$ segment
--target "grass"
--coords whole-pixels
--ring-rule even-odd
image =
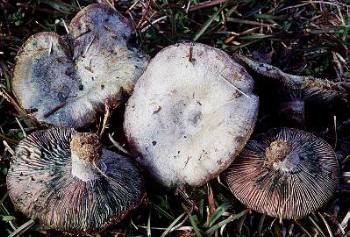
[[[240,0],[235,1],[217,0],[207,1],[191,0],[171,1],[165,0],[113,1],[108,2],[131,20],[136,30],[135,42],[146,52],[152,56],[165,46],[182,41],[197,41],[218,47],[229,53],[240,52],[251,55],[257,59],[274,65],[289,73],[311,75],[337,81],[348,81],[350,77],[349,64],[350,60],[349,47],[350,8],[347,1],[276,1]],[[333,199],[322,209],[301,220],[295,221],[283,221],[250,211],[240,204],[219,180],[213,180],[203,187],[180,190],[167,190],[148,179],[148,198],[144,205],[128,219],[104,232],[101,236],[283,236],[349,236],[350,200],[350,122],[349,103],[329,107],[321,116],[311,115],[305,129],[313,132],[335,146],[342,170],[339,187]],[[11,151],[19,140],[32,131],[43,128],[40,124],[35,123],[16,108],[11,91],[11,76],[15,61],[16,52],[27,37],[39,31],[54,31],[64,35],[65,25],[80,8],[92,2],[84,0],[67,1],[63,0],[34,0],[12,1],[0,0],[0,184],[0,236],[62,236],[62,233],[43,231],[38,224],[14,210],[6,191],[5,179],[9,163]],[[261,109],[255,133],[265,132],[268,128],[287,125],[274,113],[276,102],[268,96],[276,91],[267,91],[263,88],[256,91],[261,97]],[[115,150],[107,137],[103,142]],[[113,116],[118,116],[122,110],[116,110]]]

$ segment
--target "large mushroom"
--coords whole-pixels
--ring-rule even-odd
[[[300,130],[285,128],[271,130],[266,134],[249,141],[240,155],[225,172],[224,176],[229,187],[237,199],[250,208],[254,210],[274,217],[278,217],[282,219],[299,219],[318,209],[329,200],[335,191],[337,183],[338,171],[338,165],[335,153],[330,145],[320,138],[310,133]]]
[[[72,233],[95,233],[122,219],[140,204],[144,194],[143,179],[137,168],[128,158],[102,148],[97,135],[89,133],[79,133],[72,129],[52,128],[52,129],[34,132],[19,143],[17,147],[7,175],[7,184],[9,195],[15,207],[29,217],[37,220],[49,229],[54,229]]]
[[[244,146],[253,131],[258,111],[258,98],[252,93],[254,81],[247,72],[223,51],[200,43],[181,43],[167,47],[158,53],[151,61],[145,72],[136,84],[134,92],[128,101],[125,116],[124,127],[126,135],[133,149],[141,155],[138,161],[159,181],[167,186],[190,185],[200,185],[217,176],[220,172],[228,167],[231,162]]]
[[[96,120],[97,111],[102,110],[106,99],[120,100],[122,92],[131,93],[135,82],[142,73],[147,64],[148,58],[136,49],[129,46],[128,42],[132,33],[132,29],[126,18],[114,10],[102,4],[92,4],[80,11],[72,20],[69,26],[69,34],[64,36],[51,32],[38,33],[30,37],[24,44],[18,54],[12,82],[13,90],[22,107],[31,113],[37,120],[58,126],[69,127],[81,127]]]

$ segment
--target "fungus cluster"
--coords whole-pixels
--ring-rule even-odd
[[[200,185],[215,177],[228,166],[243,147],[253,131],[258,111],[258,98],[252,93],[254,81],[245,70],[221,50],[199,43],[182,43],[167,47],[161,51],[152,59],[145,72],[137,82],[133,93],[128,102],[125,114],[124,126],[126,135],[130,143],[141,155],[139,162],[146,167],[150,174],[166,186],[177,186],[185,184],[194,185]]]
[[[247,58],[242,57],[235,61],[223,51],[200,43],[181,43],[169,46],[160,51],[149,63],[147,57],[136,49],[128,46],[132,30],[126,19],[117,12],[101,4],[92,4],[79,12],[69,24],[69,35],[63,36],[47,32],[35,34],[27,40],[19,52],[12,83],[14,92],[22,106],[29,111],[40,121],[64,128],[53,128],[33,133],[21,141],[17,147],[7,177],[9,194],[16,208],[49,228],[77,234],[95,233],[122,219],[140,204],[144,193],[143,178],[135,165],[128,158],[103,148],[98,136],[93,133],[78,132],[73,128],[81,128],[93,122],[107,99],[120,100],[122,92],[132,93],[127,104],[124,116],[124,130],[131,149],[139,155],[137,161],[158,181],[166,186],[201,185],[217,176],[225,169],[224,177],[234,195],[251,209],[279,218],[298,219],[321,207],[333,195],[337,182],[338,166],[335,154],[329,144],[310,133],[288,128],[277,129],[247,142],[253,132],[258,113],[259,99],[253,92],[254,82],[252,78],[237,60],[254,67]],[[311,94],[311,80],[306,86],[294,77],[288,77],[296,80],[296,84]],[[327,98],[338,95],[336,89],[332,95],[319,94]],[[288,76],[277,70],[278,76]]]
[[[127,158],[103,148],[96,134],[76,132],[73,128],[83,127],[94,121],[98,113],[103,107],[106,100],[120,101],[122,92],[131,93],[135,83],[147,64],[148,59],[144,54],[128,45],[132,30],[131,26],[124,17],[114,10],[102,4],[92,4],[82,10],[74,17],[69,26],[69,34],[64,36],[48,32],[39,33],[32,36],[26,41],[19,52],[12,82],[13,90],[21,105],[39,121],[66,128],[54,128],[44,131],[37,131],[22,140],[16,148],[7,177],[7,183],[9,194],[16,208],[28,216],[40,222],[47,228],[78,234],[95,233],[124,218],[128,213],[139,205],[144,194],[143,178],[136,166]]]
[[[131,93],[135,82],[142,73],[147,63],[148,59],[143,53],[127,45],[133,29],[123,16],[114,10],[102,4],[92,4],[80,11],[72,20],[68,28],[70,34],[63,36],[50,32],[41,32],[30,37],[24,44],[18,54],[12,82],[13,91],[23,108],[30,112],[39,121],[62,127],[82,127],[94,121],[99,110],[102,110],[106,99],[120,100],[121,92]]]

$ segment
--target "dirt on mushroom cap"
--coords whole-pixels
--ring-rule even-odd
[[[129,141],[132,145],[142,156],[139,160],[157,180],[168,186],[185,184],[194,185],[200,185],[215,177],[228,166],[245,144],[254,128],[258,107],[258,98],[252,94],[253,80],[241,66],[237,64],[223,51],[203,44],[182,43],[167,47],[157,54],[151,61],[145,72],[136,84],[134,92],[128,102],[125,114],[124,128]]]
[[[18,54],[12,82],[13,90],[21,105],[26,109],[33,112],[33,114],[38,120],[58,126],[69,127],[81,127],[96,120],[96,112],[102,109],[105,101],[110,98],[119,101],[122,90],[130,94],[135,83],[147,65],[148,58],[141,52],[127,45],[133,30],[125,18],[117,12],[102,4],[92,4],[80,11],[72,21],[69,27],[70,34],[63,37],[51,32],[44,32],[33,35],[25,43]]]
[[[322,139],[310,133],[295,129],[282,128],[272,130],[268,133],[249,141],[240,155],[225,172],[224,176],[227,183],[236,198],[251,209],[268,215],[285,219],[299,219],[318,209],[330,199],[336,188],[339,169],[336,156],[331,146]],[[284,152],[280,150],[281,146],[276,150],[276,143],[283,143],[282,146],[288,146],[288,149]],[[269,156],[274,157],[279,159],[268,159]],[[280,153],[270,156],[274,152]],[[284,157],[280,157],[282,153]]]
[[[98,178],[86,182],[72,175],[72,164],[70,143],[74,130],[54,128],[47,130],[35,132],[20,142],[16,149],[16,153],[8,172],[7,179],[7,184],[10,197],[17,209],[33,219],[37,219],[48,228],[74,233],[94,233],[119,220],[139,205],[144,194],[143,179],[138,170],[129,159],[102,148],[101,158],[96,164],[101,170]]]

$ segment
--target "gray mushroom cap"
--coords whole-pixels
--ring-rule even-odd
[[[145,72],[136,84],[134,92],[128,101],[125,113],[124,129],[130,144],[141,156],[138,160],[158,181],[168,186],[173,186],[185,184],[194,185],[200,185],[215,177],[230,164],[246,143],[254,127],[258,109],[258,98],[252,93],[253,87],[253,80],[241,66],[236,63],[224,51],[202,44],[182,43],[167,47],[161,51],[152,59]]]
[[[69,34],[64,36],[51,32],[44,32],[33,35],[25,42],[18,54],[12,82],[13,90],[18,100],[24,109],[30,111],[37,120],[58,126],[67,127],[81,127],[96,120],[97,111],[102,110],[106,99],[120,100],[122,90],[131,94],[135,82],[142,73],[149,59],[141,52],[134,48],[127,46],[132,32],[132,29],[126,18],[114,10],[102,4],[92,4],[81,10],[72,20],[69,26]]]
[[[337,184],[337,180],[339,169],[336,156],[331,146],[322,139],[310,133],[296,129],[284,128],[279,129],[275,129],[259,137],[250,140],[239,156],[225,172],[224,177],[230,189],[237,199],[250,208],[258,212],[284,219],[299,219],[315,211],[324,205],[331,197],[335,191]]]
[[[79,133],[72,129],[54,128],[47,130],[34,132],[19,143],[15,150],[15,156],[12,161],[7,176],[7,183],[9,195],[15,207],[29,217],[37,220],[49,229],[54,229],[72,233],[94,233],[107,227],[111,224],[122,220],[128,213],[139,205],[144,194],[143,179],[138,170],[128,158],[105,149],[100,144],[98,138],[95,134]]]

